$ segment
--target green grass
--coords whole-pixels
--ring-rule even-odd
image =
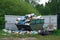
[[[44,36],[38,35],[39,34],[33,35],[27,34],[23,35],[17,34],[9,34],[4,32],[0,30],[0,39],[3,38],[22,38],[33,37],[37,38],[39,40],[60,40],[60,30],[54,31],[52,34]],[[6,34],[7,35],[2,35],[2,34]]]

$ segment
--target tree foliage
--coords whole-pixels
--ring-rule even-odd
[[[42,5],[37,5],[36,8],[39,12],[40,13],[42,14],[40,15],[50,15],[47,13],[50,13],[50,11],[49,7],[45,7]]]
[[[59,12],[60,12],[60,0],[49,0],[48,4],[47,2],[45,6],[45,7],[41,5],[38,6],[37,4],[36,8],[39,12],[40,13],[43,15],[54,15]]]
[[[49,4],[45,4],[47,5],[45,6],[50,8],[50,13],[54,15],[55,14],[58,12],[60,12],[60,0],[50,0],[52,1],[47,3]]]
[[[4,19],[4,15],[23,15],[31,13],[39,14],[37,10],[31,6],[32,5],[26,2],[27,1],[19,0],[0,0],[0,29],[4,28],[4,23],[5,23]]]
[[[29,13],[33,13],[38,14],[38,11],[29,4],[26,2],[22,0],[0,0],[0,16],[2,14],[6,15],[4,14],[13,15],[24,15]]]

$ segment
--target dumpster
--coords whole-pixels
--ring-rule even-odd
[[[26,31],[39,30],[43,30],[44,20],[45,19],[41,19],[41,16],[37,18],[37,17],[33,16],[29,17],[31,16],[28,17],[27,15],[27,19],[24,15],[21,19],[23,18],[23,20],[19,20],[21,21],[16,25],[18,29],[18,30],[22,30],[22,29]],[[33,19],[33,17],[34,17],[38,19]],[[26,23],[26,21],[27,21],[27,22]],[[26,25],[27,24],[29,25]]]
[[[28,25],[18,24],[20,26],[17,27],[20,31],[22,28],[26,31],[32,31],[37,30],[35,31],[42,30],[43,30],[44,20],[45,19],[34,19],[36,20],[31,20],[29,27]],[[22,19],[21,21],[23,21]]]
[[[32,30],[43,30],[44,20],[45,19],[34,19],[36,20],[31,20],[31,22],[30,26]]]

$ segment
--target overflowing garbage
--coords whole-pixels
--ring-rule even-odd
[[[50,32],[46,30],[45,31],[43,27],[44,23],[44,20],[42,16],[41,15],[37,16],[33,13],[32,14],[28,14],[21,18],[21,17],[16,19],[16,23],[15,24],[18,29],[19,30],[11,30],[3,29],[3,31],[11,34],[11,33],[16,34],[35,34],[46,35],[50,34]]]
[[[20,32],[17,30],[14,31],[3,29],[3,31],[8,33],[11,34],[18,34],[22,35],[26,34],[31,35],[36,35],[36,34],[44,36],[47,35],[51,34],[50,33],[49,31],[40,30],[36,31],[20,31]],[[2,35],[6,35],[8,34],[4,34]]]
[[[4,32],[16,34],[39,34],[44,35],[48,35],[50,33],[48,31],[44,31],[43,29],[44,21],[43,17],[40,15],[38,16],[33,13],[29,14],[28,14],[21,18],[21,17],[16,19],[16,23],[15,24],[18,29],[19,30],[12,30],[14,31],[10,30],[3,29]]]
[[[38,31],[20,31],[20,32],[17,30],[13,31],[11,30],[3,29],[3,31],[11,34],[11,33],[16,34],[38,34]]]
[[[17,18],[16,21],[15,25],[16,25],[19,31],[21,30],[28,31],[39,30],[43,28],[44,20],[42,16],[40,15],[41,16],[37,16],[33,13],[31,14],[29,14],[25,15],[23,20],[20,20],[23,18]]]

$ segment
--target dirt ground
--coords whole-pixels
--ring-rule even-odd
[[[29,37],[30,38],[3,38],[0,40],[39,40],[37,38],[33,38]]]

